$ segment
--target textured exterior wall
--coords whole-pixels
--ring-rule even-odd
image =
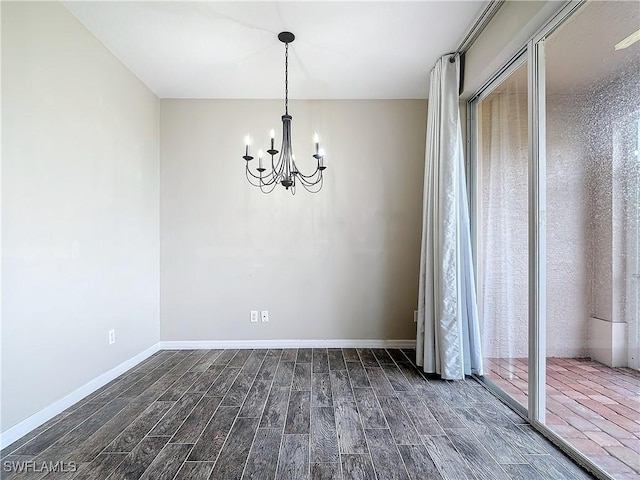
[[[593,233],[589,227],[589,211],[590,199],[587,187],[588,183],[589,164],[586,160],[586,139],[581,114],[581,108],[585,101],[584,95],[551,95],[547,95],[547,141],[546,192],[547,199],[546,224],[547,235],[546,239],[547,303],[546,317],[547,327],[547,356],[581,357],[588,355],[588,330],[590,311],[590,281],[594,276],[589,248]]]
[[[492,94],[481,103],[481,134],[482,156],[480,165],[481,239],[480,255],[481,287],[479,298],[483,320],[483,335],[485,355],[489,357],[526,357],[528,353],[528,171],[526,95],[510,92]],[[584,161],[584,138],[575,122],[581,103],[578,98],[569,96],[550,96],[547,106],[547,293],[547,355],[552,356],[584,356],[588,353],[589,285],[591,263],[588,250],[590,238],[588,227],[588,193],[585,188],[588,163]]]

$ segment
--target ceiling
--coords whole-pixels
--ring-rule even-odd
[[[282,98],[284,86],[284,45],[276,38],[279,31],[288,30],[297,36],[290,46],[289,71],[289,94],[291,98],[324,99],[379,99],[428,98],[428,73],[439,56],[454,51],[487,2],[477,1],[420,1],[398,2],[363,1],[349,2],[302,1],[272,2],[215,1],[205,2],[135,2],[67,1],[62,4],[160,98]]]

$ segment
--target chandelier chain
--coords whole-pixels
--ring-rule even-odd
[[[285,114],[288,115],[288,43],[286,43],[285,46]]]

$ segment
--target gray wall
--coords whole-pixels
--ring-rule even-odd
[[[159,246],[158,99],[58,3],[2,3],[2,432],[156,343],[159,338]],[[116,329],[117,343],[108,346],[108,329]]]
[[[269,128],[273,127],[281,139],[282,101],[220,100],[161,100],[161,340],[361,339],[415,339],[414,311],[416,304],[419,261],[426,111],[426,101],[290,101],[293,123],[294,152],[301,169],[312,167],[312,131],[319,131],[329,165],[323,191],[315,196],[301,189],[294,197],[281,188],[267,196],[246,182],[243,139],[248,132],[256,138],[254,151],[267,145]],[[270,310],[270,323],[250,324],[250,310]]]

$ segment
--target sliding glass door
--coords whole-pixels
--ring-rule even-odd
[[[471,171],[479,305],[486,374],[483,380],[542,431],[603,478],[640,478],[640,362],[638,358],[640,338],[640,100],[640,15],[637,2],[569,2],[528,44],[525,49],[469,102],[471,142]]]

